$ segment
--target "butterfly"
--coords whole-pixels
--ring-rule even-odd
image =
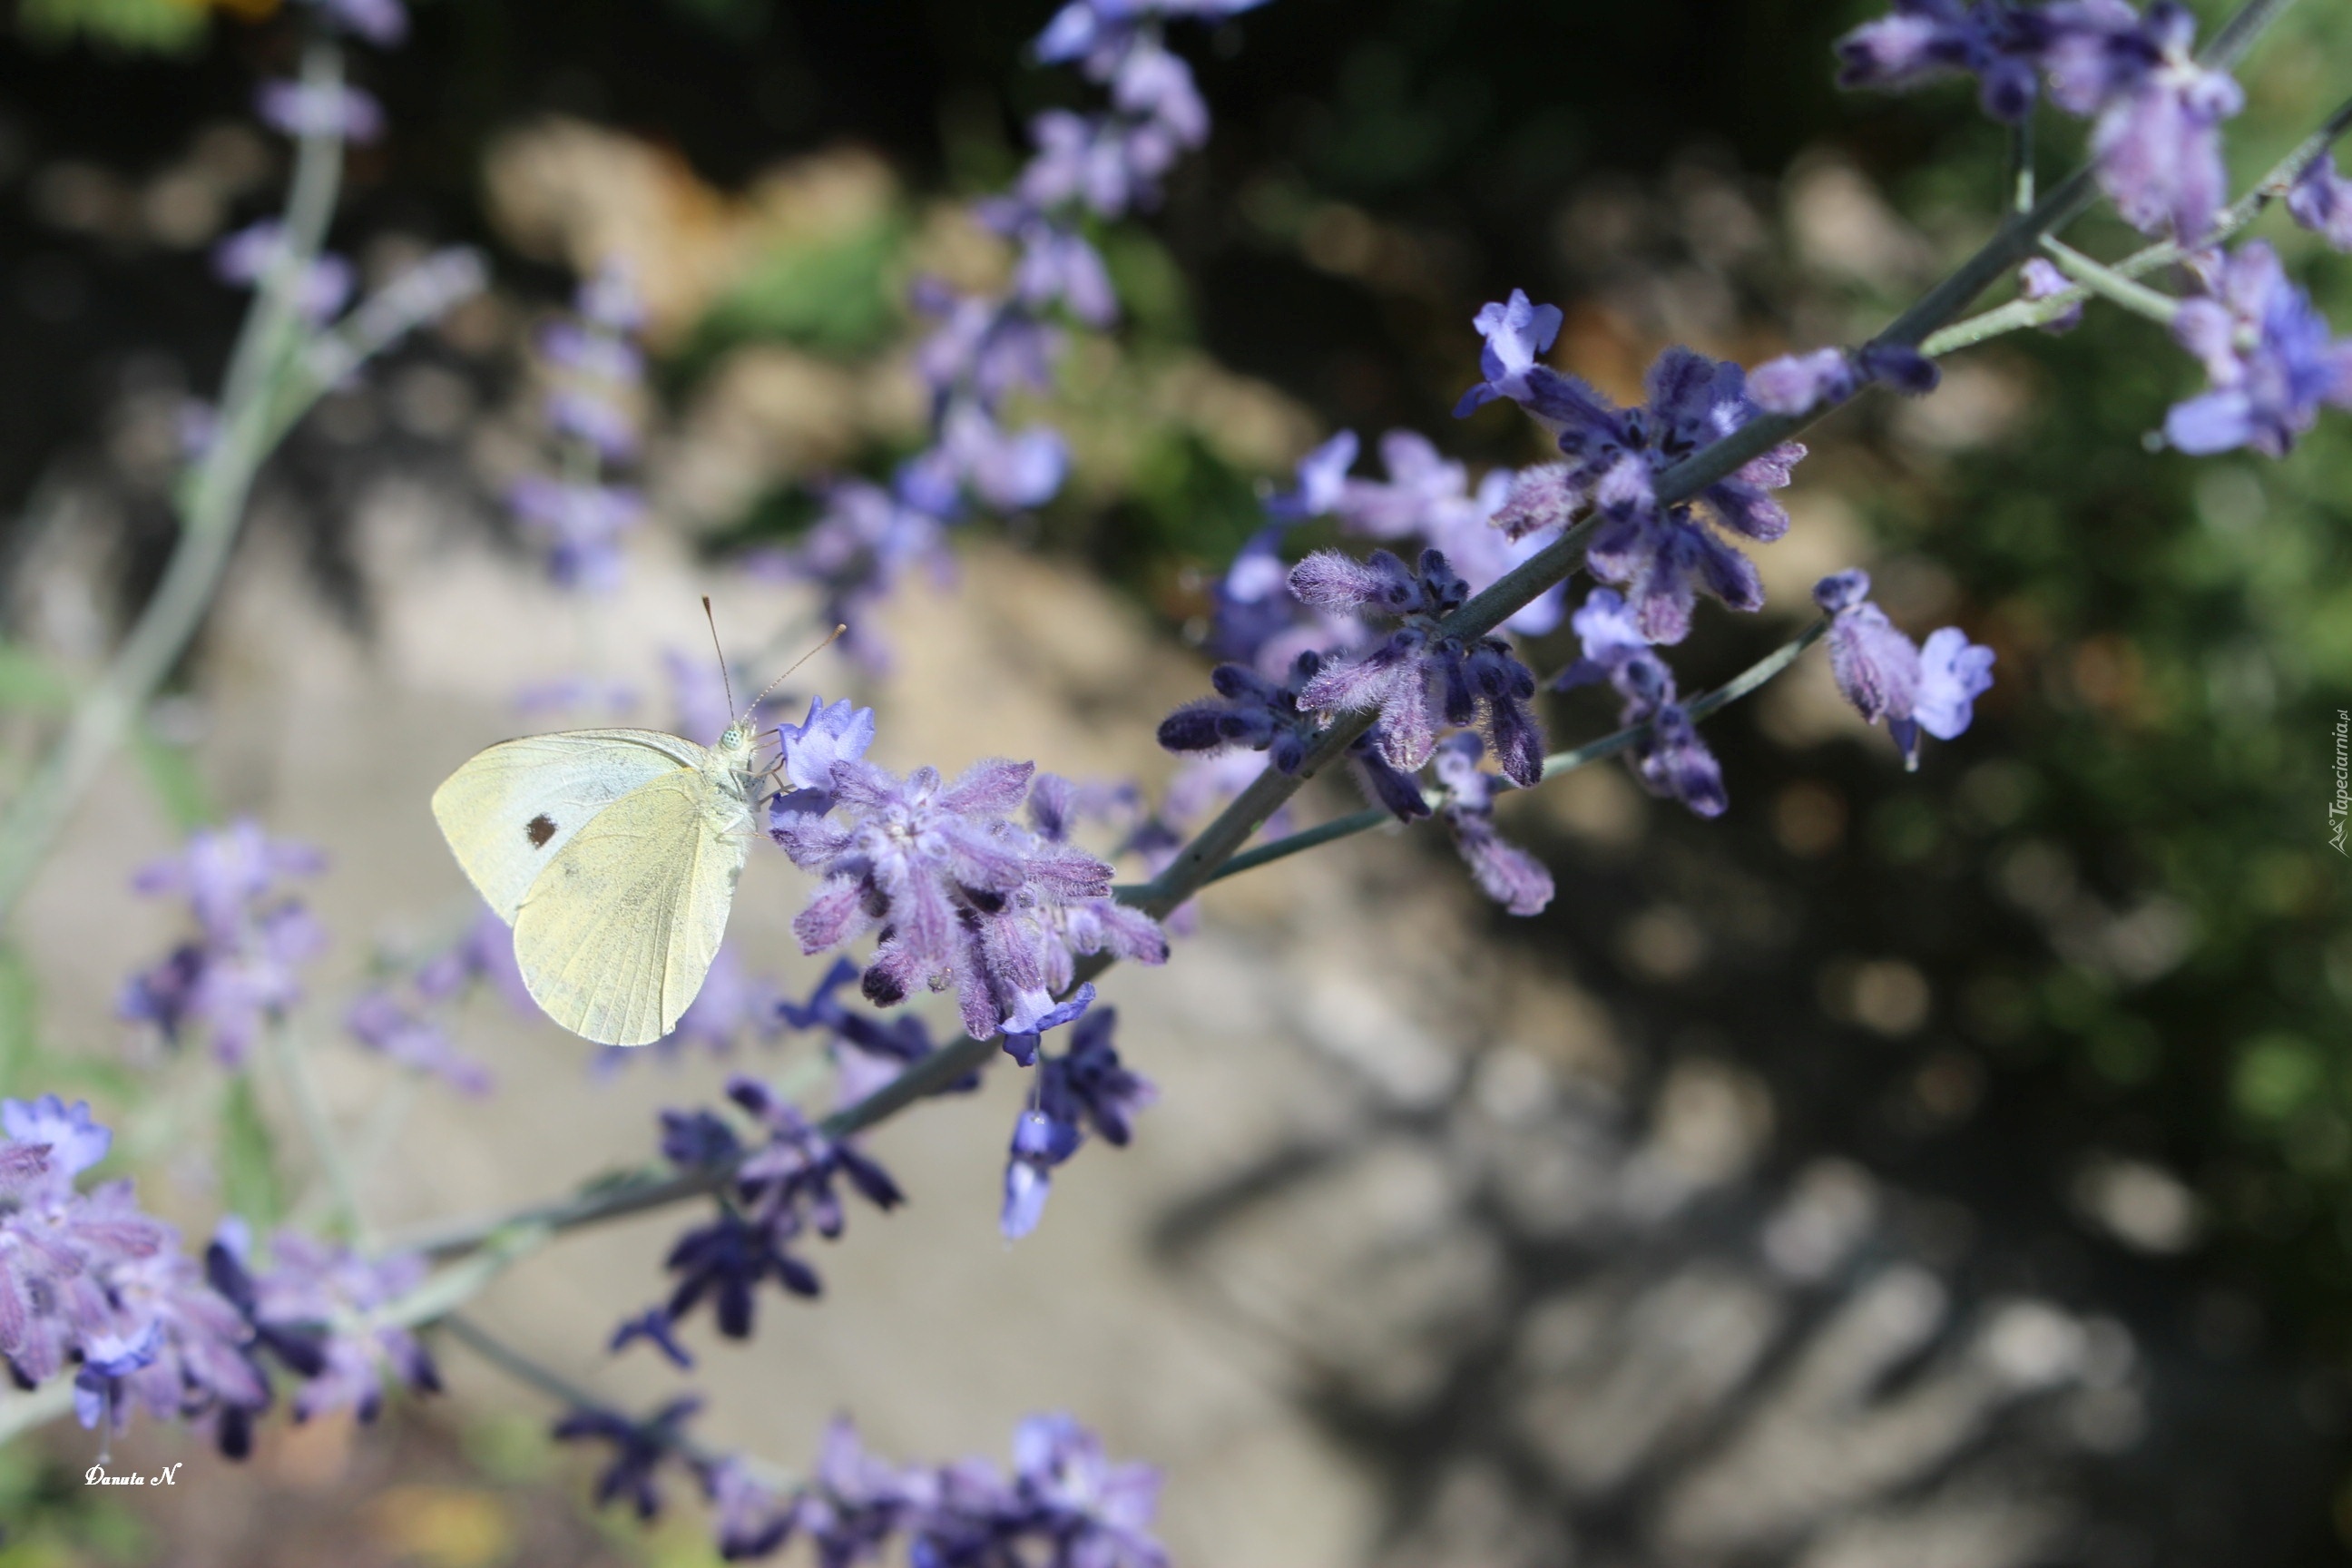
[[[477,752],[435,791],[432,810],[460,867],[490,906],[513,927],[516,960],[531,998],[559,1026],[598,1044],[644,1046],[666,1037],[700,990],[719,946],[754,828],[752,805],[772,769],[759,765],[757,700],[709,747],[649,729],[594,729],[509,740]]]

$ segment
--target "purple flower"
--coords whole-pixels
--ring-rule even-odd
[[[646,1340],[678,1369],[690,1369],[694,1364],[693,1357],[675,1337],[672,1320],[667,1312],[659,1307],[649,1309],[635,1318],[626,1320],[619,1325],[608,1342],[608,1352],[618,1353],[638,1339]]]
[[[787,1292],[811,1298],[822,1290],[818,1276],[789,1248],[807,1229],[827,1238],[837,1237],[846,1222],[836,1184],[842,1181],[877,1207],[887,1210],[904,1199],[889,1174],[845,1139],[827,1138],[767,1084],[739,1075],[729,1082],[729,1097],[760,1123],[766,1137],[747,1151],[726,1123],[707,1112],[663,1112],[663,1154],[683,1169],[730,1177],[731,1194],[712,1223],[688,1231],[673,1247],[665,1266],[678,1278],[668,1301],[657,1310],[667,1329],[709,1298],[721,1335],[743,1340],[753,1331],[757,1286],[771,1277]]]
[[[1555,436],[1567,462],[1521,473],[1495,520],[1514,539],[1567,523],[1590,507],[1604,515],[1586,557],[1597,576],[1626,586],[1644,632],[1654,641],[1675,642],[1686,634],[1696,593],[1701,588],[1737,609],[1759,608],[1763,591],[1752,563],[1724,542],[1688,506],[1659,507],[1654,476],[1738,429],[1759,412],[1739,367],[1676,347],[1664,352],[1648,372],[1649,402],[1642,409],[1622,410],[1587,384],[1534,363],[1533,354],[1556,329],[1557,310],[1540,317],[1517,291],[1509,306],[1489,305],[1477,320],[1489,337],[1489,378],[1463,400],[1462,413],[1494,396],[1510,396]],[[1703,489],[1698,498],[1716,526],[1767,543],[1786,532],[1788,517],[1768,492],[1785,487],[1804,447],[1784,442]]]
[[[2200,67],[2190,53],[2197,25],[2192,14],[2173,0],[2156,0],[2142,16],[2123,0],[2061,0],[2042,13],[2053,33],[2042,52],[2052,98],[2063,110],[2095,120],[2092,144],[2100,183],[2126,219],[2146,233],[2168,229],[2186,246],[2204,237],[2226,197],[2226,174],[2221,155],[2220,123],[2242,108],[2243,91],[2229,75]]]
[[[96,1122],[88,1101],[78,1101],[68,1110],[58,1096],[49,1093],[34,1101],[0,1100],[0,1127],[16,1148],[38,1147],[43,1154],[37,1170],[41,1179],[38,1189],[53,1199],[70,1195],[74,1177],[101,1162],[111,1147],[111,1130]]]
[[[1920,679],[1918,650],[1867,597],[1871,579],[1857,568],[1822,579],[1812,591],[1816,603],[1833,617],[1828,638],[1832,674],[1841,693],[1869,723],[1910,716],[1916,700]]]
[[[315,1337],[321,1364],[295,1397],[294,1413],[298,1420],[348,1407],[364,1423],[379,1413],[385,1379],[426,1393],[439,1390],[438,1372],[420,1342],[408,1329],[378,1321],[376,1314],[420,1285],[427,1270],[422,1258],[408,1254],[371,1260],[348,1248],[281,1229],[272,1238],[271,1268],[253,1279],[252,1321],[279,1331],[304,1331]]]
[[[384,117],[376,100],[361,89],[341,84],[312,84],[290,80],[275,80],[264,83],[257,93],[257,112],[266,125],[295,138],[336,137],[362,145],[377,140],[384,127]]]
[[[1468,590],[1441,552],[1423,551],[1417,574],[1384,550],[1360,563],[1336,552],[1318,552],[1293,569],[1292,592],[1310,606],[1335,612],[1376,608],[1403,622],[1385,642],[1358,659],[1324,666],[1298,690],[1297,706],[1307,710],[1379,711],[1380,754],[1395,769],[1415,770],[1429,761],[1439,722],[1465,727],[1482,718],[1507,775],[1529,785],[1541,774],[1541,733],[1525,703],[1534,696],[1535,679],[1500,638],[1486,637],[1468,643],[1444,633],[1443,620],[1468,598]]]
[[[224,829],[194,832],[182,854],[143,868],[133,879],[134,889],[146,894],[176,893],[187,898],[200,934],[126,983],[118,999],[118,1016],[153,1025],[174,1045],[194,1026],[206,1030],[215,1056],[228,1067],[240,1063],[265,1022],[301,996],[298,968],[323,950],[326,933],[296,899],[271,900],[278,878],[316,872],[323,858],[306,847],[268,840],[252,820],[241,819]]]
[[[1841,87],[1901,90],[1948,74],[1973,74],[1979,79],[1980,103],[1988,115],[2007,124],[2025,120],[2037,98],[2035,68],[2048,35],[2041,14],[1996,0],[1897,0],[1892,15],[1854,29],[1837,41]]]
[[[395,47],[405,39],[410,20],[401,0],[312,0],[313,8],[331,26],[383,47]]]
[[[215,273],[222,281],[242,287],[257,286],[288,252],[282,224],[273,219],[253,224],[217,243],[212,257]],[[357,277],[350,262],[336,255],[315,255],[293,290],[293,307],[299,315],[314,325],[331,320],[350,301]]]
[[[310,847],[268,837],[255,820],[245,816],[221,829],[196,829],[179,855],[152,863],[133,876],[132,889],[144,895],[174,894],[184,896],[209,940],[225,944],[233,942],[282,878],[314,875],[324,868],[324,856]]]
[[[885,662],[881,647],[866,626],[869,612],[893,593],[903,574],[922,565],[941,578],[953,569],[940,518],[874,484],[860,479],[835,482],[824,492],[825,510],[791,550],[748,556],[743,564],[756,575],[782,576],[814,584],[822,591],[821,614],[824,620],[850,626],[843,646],[871,668]]]
[[[1103,259],[1093,245],[1076,231],[1037,218],[1022,225],[1017,236],[1023,249],[1014,272],[1013,288],[1016,297],[1031,310],[1044,310],[1059,301],[1076,320],[1089,326],[1107,329],[1117,321],[1119,303]]]
[[[2324,152],[2304,169],[2288,193],[2286,205],[2292,216],[2301,226],[2319,234],[2331,247],[2340,251],[2352,251],[2352,184],[2338,173],[2332,152]]]
[[[1086,1568],[1166,1568],[1166,1552],[1148,1531],[1155,1515],[1160,1478],[1149,1465],[1113,1463],[1108,1458],[1097,1437],[1067,1415],[1030,1417],[1017,1427],[1014,1439],[1015,1495],[1034,1515],[1026,1529],[1055,1543],[1057,1563]]]
[[[2022,298],[2034,300],[2047,300],[2076,287],[2051,260],[2037,257],[2029,259],[2020,268],[2020,286]],[[2078,300],[2063,313],[2042,324],[2042,330],[2053,335],[2063,334],[2079,325],[2083,318],[2082,301]]]
[[[1438,814],[1483,891],[1517,916],[1538,914],[1550,902],[1556,888],[1549,870],[1530,854],[1501,837],[1493,823],[1493,802],[1497,793],[1496,777],[1477,767],[1484,745],[1476,734],[1462,733],[1447,738],[1436,749],[1433,768],[1447,795]]]
[[[908,1502],[905,1483],[895,1468],[867,1454],[847,1419],[839,1417],[829,1424],[822,1442],[811,1483],[793,1502],[793,1524],[814,1542],[819,1568],[842,1568],[875,1556],[906,1518]]]
[[[1307,453],[1296,466],[1296,489],[1275,496],[1267,504],[1267,512],[1280,521],[1292,522],[1329,514],[1339,510],[1349,485],[1348,473],[1359,454],[1360,443],[1353,430],[1342,430]]]
[[[942,407],[960,391],[968,393],[983,408],[993,408],[1008,393],[1024,388],[1043,391],[1051,385],[1052,366],[1061,342],[1061,333],[1026,310],[1013,309],[1007,300],[956,293],[936,279],[923,279],[911,290],[912,303],[920,313],[938,318],[940,324],[915,353],[916,372],[931,390],[935,405]]]
[[[1322,724],[1318,715],[1300,710],[1299,695],[1322,668],[1322,656],[1311,650],[1299,654],[1286,680],[1276,684],[1243,664],[1222,664],[1211,672],[1215,697],[1196,700],[1174,711],[1158,726],[1157,738],[1162,748],[1177,752],[1209,753],[1236,747],[1267,752],[1272,764],[1282,773],[1295,773],[1304,762]]]
[[[1829,635],[1832,673],[1842,693],[1869,722],[1885,721],[1910,769],[1916,769],[1920,731],[1948,741],[1964,732],[1971,720],[1973,699],[1990,687],[1993,650],[1971,644],[1958,627],[1944,627],[1931,634],[1924,648],[1916,647],[1867,597],[1870,578],[1857,569],[1823,578],[1813,590],[1816,602],[1833,617]]]
[[[2211,390],[2171,407],[2164,433],[2173,447],[2195,456],[2245,447],[2273,457],[2284,456],[2300,434],[2313,426],[2322,403],[2352,408],[2352,342],[2336,341],[2304,290],[2288,279],[2268,244],[2253,240],[2205,268],[2209,294],[2184,301],[2174,321],[2174,337],[2204,363]]]
[[[1907,395],[1923,395],[1935,389],[1941,376],[1934,363],[1909,347],[1873,343],[1853,353],[1838,349],[1824,349],[1801,355],[1784,356],[1760,365],[1748,375],[1748,388],[1756,404],[1768,413],[1793,416],[1805,414],[1819,406],[1842,402],[1872,382],[1883,382]]]
[[[1464,394],[1454,412],[1459,418],[1488,402],[1505,397],[1529,405],[1538,399],[1538,382],[1550,373],[1537,362],[1551,347],[1564,317],[1557,306],[1535,306],[1523,290],[1514,289],[1507,301],[1485,304],[1472,323],[1485,341],[1481,354],[1482,380]]]
[[[517,1013],[530,1017],[539,1013],[522,981],[515,958],[510,928],[493,912],[485,909],[455,943],[419,964],[413,980],[418,996],[428,1004],[443,1003],[466,992],[478,982],[488,982]]]
[[[557,1422],[551,1432],[556,1441],[602,1441],[613,1445],[613,1458],[594,1486],[595,1501],[601,1506],[626,1498],[641,1520],[650,1520],[658,1513],[662,1501],[654,1478],[663,1460],[678,1450],[685,1440],[683,1426],[699,1410],[701,1400],[690,1397],[670,1402],[646,1421],[637,1422],[606,1410],[578,1409]]]
[[[1135,38],[1138,26],[1155,17],[1218,20],[1253,9],[1266,0],[1067,0],[1033,43],[1032,49],[1041,62],[1053,63],[1083,58],[1089,60],[1123,52]]]
[[[1648,644],[1639,621],[1622,595],[1608,588],[1595,588],[1571,621],[1582,644],[1582,655],[1554,679],[1555,688],[1564,689],[1605,679],[1622,696],[1621,725],[1648,724],[1648,731],[1633,745],[1629,761],[1638,780],[1654,795],[1676,799],[1702,816],[1719,816],[1727,805],[1719,767],[1678,701],[1675,673]]]
[[[861,974],[858,964],[842,957],[826,972],[804,1005],[786,1001],[778,1004],[778,1016],[791,1029],[820,1029],[832,1037],[827,1046],[836,1071],[836,1103],[842,1107],[857,1104],[936,1048],[922,1020],[908,1014],[887,1021],[845,1005],[834,994]],[[946,1087],[940,1092],[965,1092],[978,1087],[980,1074],[973,1070]]]
[[[722,1561],[754,1561],[772,1554],[785,1545],[796,1524],[796,1516],[792,1501],[758,1476],[740,1458],[730,1456],[701,1468],[701,1479],[715,1518],[715,1532]]]
[[[488,1095],[494,1087],[494,1078],[484,1066],[459,1052],[443,1027],[405,1007],[387,991],[378,990],[363,994],[346,1013],[345,1028],[360,1044],[411,1068],[440,1079],[461,1093],[474,1097]]]
[[[1037,1061],[1038,1076],[1034,1103],[1016,1121],[1006,1168],[1000,1228],[1007,1239],[1017,1239],[1035,1228],[1050,1190],[1051,1172],[1076,1152],[1090,1129],[1120,1147],[1129,1140],[1133,1116],[1157,1100],[1155,1087],[1123,1066],[1111,1041],[1118,1016],[1114,1008],[1087,1012],[1072,1031],[1069,1047],[1062,1056],[1039,1058],[1034,1037],[1017,1058],[1026,1065]],[[1085,986],[1080,995],[1090,1003],[1093,987]]]
[[[995,761],[980,763],[950,784],[928,767],[901,778],[861,761],[840,761],[832,769],[835,808],[847,822],[809,813],[772,819],[771,833],[798,865],[826,879],[793,925],[805,952],[824,952],[879,926],[881,942],[863,977],[862,991],[877,1005],[893,1005],[919,989],[956,990],[966,1030],[977,1037],[1025,1030],[1051,1006],[1046,926],[1056,909],[1109,894],[1110,867],[1073,846],[1044,840],[1008,819],[1025,796],[1034,764]]]
[[[509,491],[509,504],[526,531],[548,546],[550,576],[562,586],[602,593],[618,585],[621,563],[619,540],[643,518],[644,502],[634,489],[597,483],[568,481],[533,475],[518,479]]]
[[[1003,430],[979,405],[960,401],[950,405],[942,422],[940,445],[935,450],[940,475],[966,486],[992,511],[1013,510],[1039,506],[1057,493],[1069,467],[1066,447],[1058,432],[1040,425],[1013,434]]]

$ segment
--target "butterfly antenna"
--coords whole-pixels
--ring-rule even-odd
[[[710,598],[708,595],[701,596],[701,603],[710,632],[722,679],[722,687],[726,694],[728,710],[730,713],[734,712],[731,695],[731,685],[727,664],[716,628]],[[756,700],[752,706],[757,708]]]
[[[757,695],[745,711],[747,716],[755,711],[767,696],[800,668],[845,635],[848,629],[845,623],[837,624],[827,637],[797,659]]]

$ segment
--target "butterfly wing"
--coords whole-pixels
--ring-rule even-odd
[[[644,730],[612,729],[572,731],[508,741],[479,752],[443,783],[432,797],[434,814],[463,869],[495,910],[510,923],[532,883],[595,814],[656,778],[679,772],[695,773],[705,749],[674,736]]]
[[[748,816],[739,799],[723,799],[717,781],[698,770],[682,770],[658,776],[604,808],[579,828],[530,887],[515,919],[515,954],[528,989],[551,1020],[588,1039],[617,1047],[647,1045],[667,1034],[700,989],[722,938],[737,881],[748,854]]]

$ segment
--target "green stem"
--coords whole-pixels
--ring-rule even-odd
[[[2098,296],[2168,329],[2179,312],[2179,300],[2131,280],[2051,237],[2043,237],[2042,247],[2062,270]]]
[[[108,670],[77,704],[68,728],[0,817],[0,921],[13,911],[75,808],[117,752],[200,626],[230,559],[256,472],[269,447],[273,382],[283,373],[303,330],[295,301],[332,215],[341,175],[341,138],[331,132],[301,138],[285,220],[283,249],[260,281],[224,381],[221,430],[181,498],[182,532],[159,586]],[[301,79],[311,91],[331,91],[341,84],[341,55],[332,42],[318,41],[305,50]]]

